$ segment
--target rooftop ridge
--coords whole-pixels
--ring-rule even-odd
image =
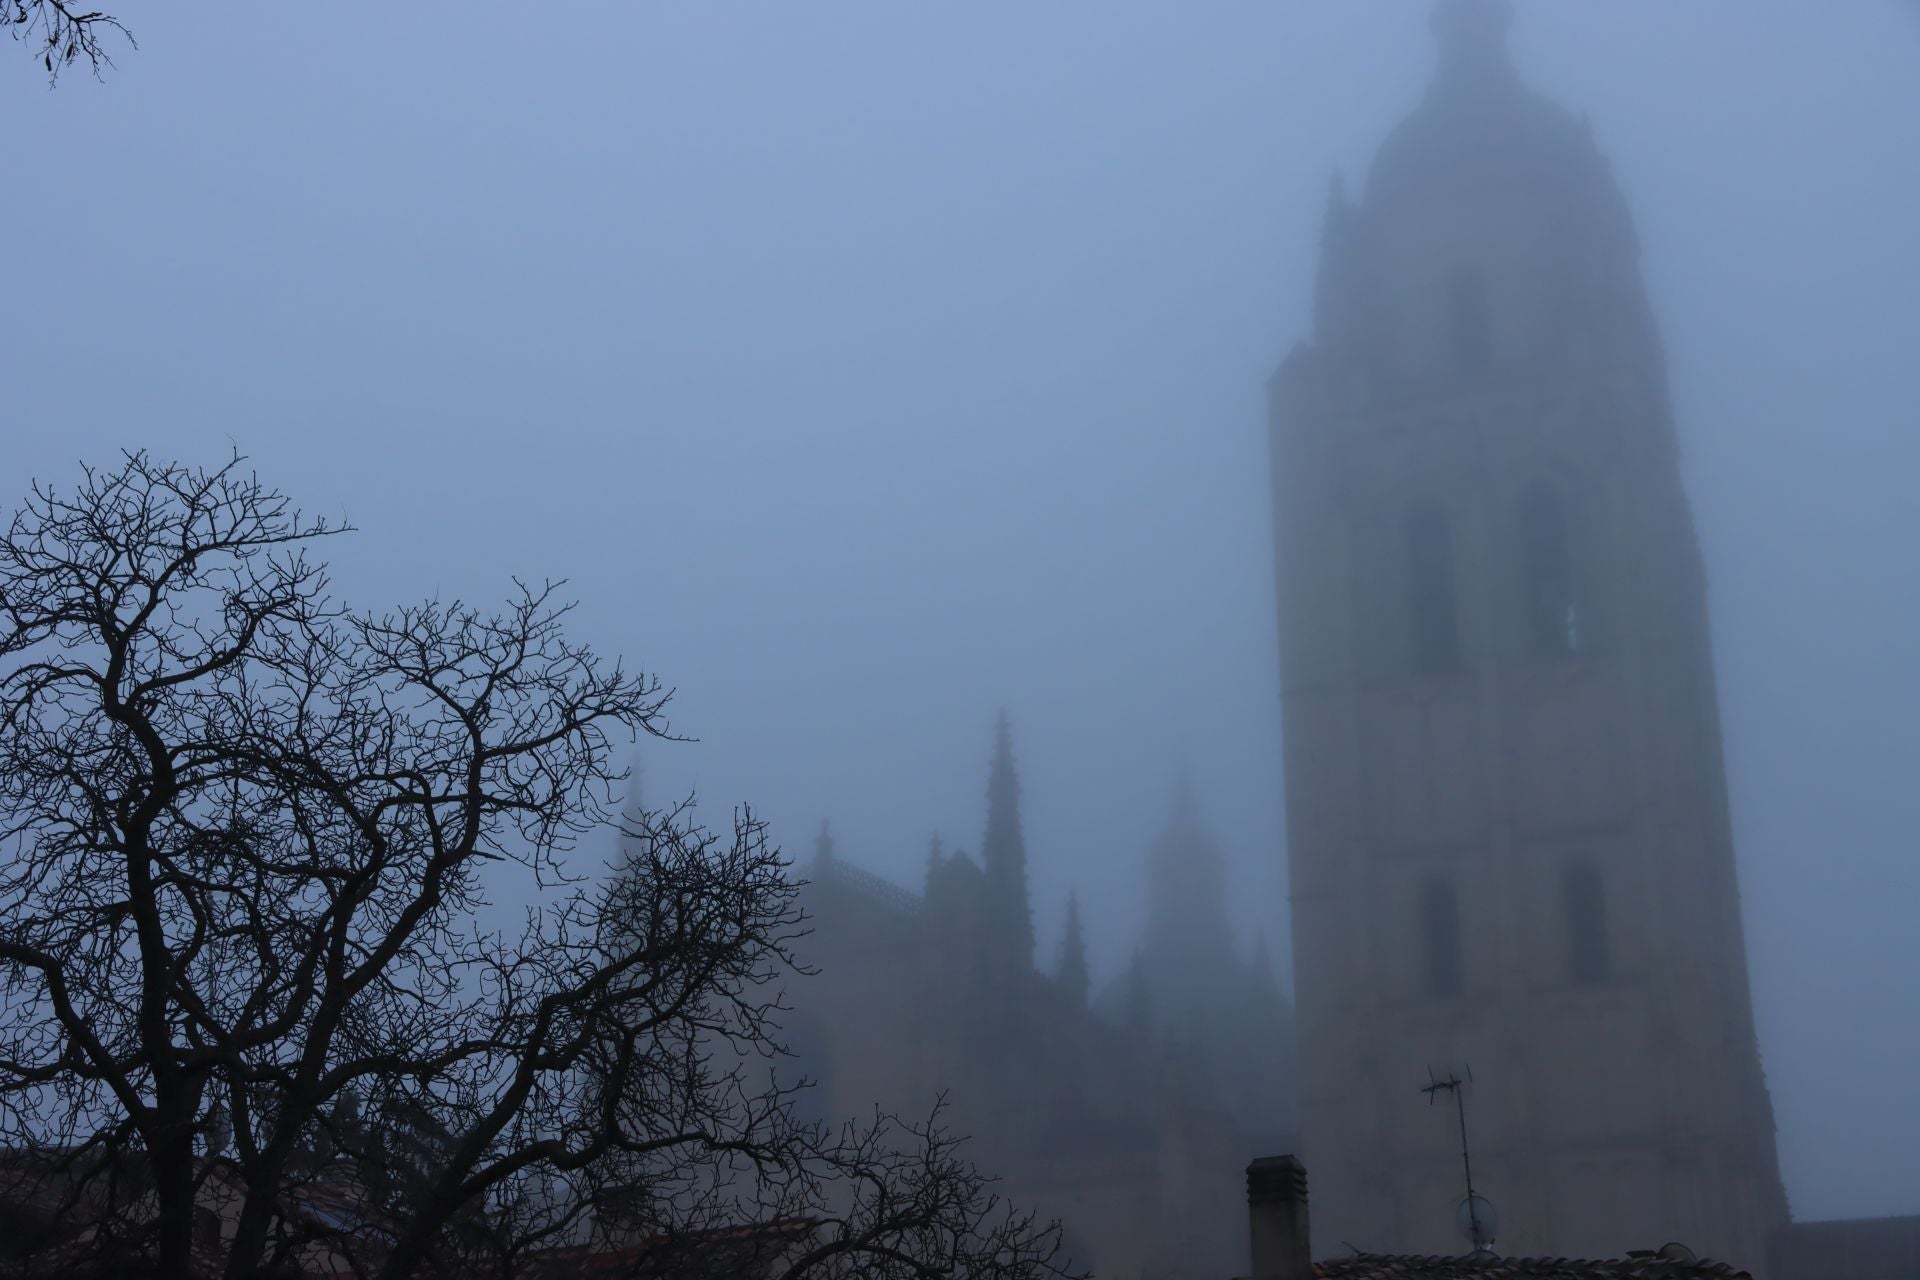
[[[918,915],[924,910],[924,901],[921,895],[903,887],[880,875],[850,863],[840,856],[824,860],[816,859],[809,869],[808,878],[812,883],[842,885],[900,913]]]
[[[1315,1263],[1312,1274],[1322,1280],[1754,1280],[1750,1271],[1706,1258],[1690,1261],[1645,1253],[1616,1258],[1512,1257],[1461,1255],[1361,1254]]]

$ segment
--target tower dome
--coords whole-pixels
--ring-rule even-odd
[[[1147,858],[1150,943],[1170,952],[1186,952],[1201,948],[1227,949],[1229,938],[1226,919],[1225,861],[1216,839],[1200,820],[1189,782],[1184,773],[1177,779],[1170,820],[1154,841]]]
[[[1639,299],[1637,249],[1626,205],[1585,123],[1527,87],[1512,64],[1505,42],[1511,7],[1503,0],[1442,0],[1432,13],[1438,63],[1429,90],[1416,110],[1391,133],[1375,156],[1358,206],[1336,194],[1329,215],[1322,267],[1317,344],[1330,359],[1363,365],[1377,388],[1407,396],[1427,395],[1438,385],[1497,374],[1563,367],[1630,340],[1639,351],[1653,336]]]

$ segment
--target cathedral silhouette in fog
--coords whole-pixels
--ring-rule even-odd
[[[800,1068],[819,1082],[806,1103],[822,1121],[869,1114],[876,1103],[913,1117],[947,1090],[954,1129],[973,1137],[972,1156],[1013,1202],[1065,1220],[1074,1258],[1110,1276],[1228,1275],[1245,1264],[1240,1172],[1253,1155],[1295,1144],[1292,1017],[1261,947],[1243,957],[1229,939],[1224,861],[1185,786],[1175,789],[1167,824],[1147,853],[1149,924],[1131,963],[1109,989],[1091,993],[1072,906],[1059,961],[1044,970],[1035,964],[1020,797],[1009,729],[1003,716],[996,733],[979,856],[932,846],[921,892],[907,890],[850,863],[823,829],[802,893],[811,928],[800,957],[820,972],[795,988],[787,1031]]]
[[[1425,100],[1383,143],[1357,199],[1335,184],[1324,224],[1312,337],[1287,358],[1270,385],[1290,872],[1305,1160],[1314,1184],[1315,1237],[1381,1252],[1457,1252],[1462,1158],[1453,1116],[1427,1107],[1427,1072],[1470,1071],[1475,1186],[1499,1208],[1501,1253],[1607,1257],[1677,1239],[1706,1254],[1759,1268],[1786,1212],[1750,1006],[1700,551],[1681,479],[1660,343],[1641,281],[1629,211],[1586,125],[1523,85],[1504,48],[1509,6],[1496,0],[1445,0],[1433,13],[1440,65]]]
[[[980,858],[934,849],[920,894],[847,866],[824,838],[806,891],[823,978],[795,1019],[795,1038],[832,1114],[915,1103],[943,1087],[1011,1196],[1066,1218],[1083,1255],[1108,1275],[1227,1275],[1246,1265],[1238,1179],[1249,1155],[1300,1150],[1312,1180],[1315,1241],[1377,1253],[1460,1253],[1461,1149],[1453,1115],[1422,1096],[1430,1074],[1467,1073],[1475,1187],[1497,1206],[1502,1254],[1610,1257],[1672,1241],[1756,1269],[1793,1242],[1749,998],[1701,555],[1681,477],[1663,361],[1627,206],[1587,125],[1526,87],[1508,59],[1504,0],[1441,0],[1433,12],[1439,67],[1424,101],[1386,138],[1357,194],[1332,184],[1309,337],[1286,358],[1269,387],[1296,1023],[1264,960],[1239,957],[1226,940],[1222,860],[1184,794],[1146,860],[1152,918],[1132,967],[1091,1000],[1076,926],[1054,973],[1036,969],[1011,745],[1001,724]]]

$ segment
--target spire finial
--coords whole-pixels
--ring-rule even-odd
[[[1006,963],[1016,972],[1027,972],[1033,965],[1033,929],[1027,886],[1026,855],[1020,817],[1020,786],[1013,758],[1008,718],[1003,708],[996,723],[995,742],[988,786],[988,818],[981,844],[981,861],[987,884],[988,910]]]
[[[1126,974],[1126,1016],[1129,1029],[1139,1036],[1150,1036],[1152,1029],[1152,1016],[1143,953],[1136,947]]]
[[[1439,0],[1432,12],[1430,24],[1438,45],[1442,70],[1492,67],[1505,65],[1507,59],[1506,40],[1513,16],[1511,0]]]
[[[1190,763],[1183,758],[1176,765],[1173,782],[1171,823],[1176,826],[1188,826],[1198,823],[1198,809]]]
[[[834,857],[834,843],[828,819],[822,818],[820,826],[820,830],[815,843],[815,864],[819,866],[831,863]]]
[[[1082,926],[1076,893],[1069,891],[1058,974],[1058,982],[1071,1007],[1078,1011],[1085,1011],[1090,985]]]
[[[636,753],[627,772],[627,789],[622,801],[617,827],[618,841],[617,859],[622,866],[630,867],[643,861],[653,842],[653,829],[645,803],[641,757]]]

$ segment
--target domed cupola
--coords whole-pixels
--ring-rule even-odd
[[[1147,860],[1149,903],[1148,948],[1173,953],[1226,947],[1230,941],[1226,917],[1225,861],[1217,842],[1199,818],[1189,782],[1183,772],[1177,780],[1171,818],[1150,849]]]
[[[1441,0],[1431,15],[1439,62],[1426,98],[1381,146],[1357,206],[1337,197],[1328,213],[1317,343],[1329,360],[1363,369],[1379,393],[1389,398],[1427,396],[1459,384],[1522,383],[1600,360],[1622,340],[1639,343],[1652,336],[1640,299],[1636,246],[1625,204],[1585,124],[1525,86],[1512,64],[1505,41],[1512,11],[1506,0]]]

